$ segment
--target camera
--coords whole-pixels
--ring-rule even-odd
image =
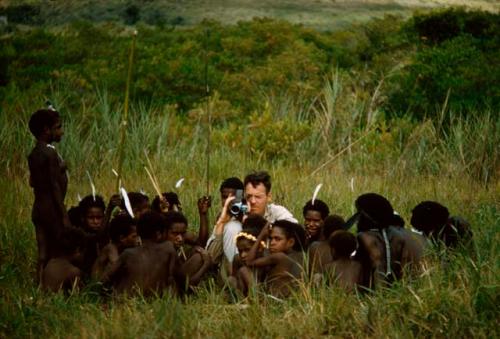
[[[229,210],[231,214],[232,215],[236,217],[240,215],[242,215],[247,214],[248,210],[248,204],[247,206],[246,201],[243,197],[243,190],[238,190],[237,189],[235,198]]]

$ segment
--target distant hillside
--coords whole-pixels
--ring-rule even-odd
[[[457,5],[496,12],[500,10],[500,2],[495,0],[436,0],[432,1],[416,0],[269,0],[127,0],[0,0],[0,16],[6,16],[9,22],[32,25],[59,25],[77,20],[104,21],[116,21],[132,24],[139,22],[155,25],[191,26],[205,19],[215,20],[225,23],[235,23],[242,20],[250,20],[254,17],[268,17],[290,21],[323,30],[337,29],[353,23],[365,22],[372,18],[388,14],[408,16],[412,11]]]

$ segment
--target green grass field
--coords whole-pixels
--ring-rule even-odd
[[[225,28],[231,32],[221,38],[228,53],[213,55],[222,78],[219,89],[214,84],[210,101],[213,117],[209,188],[214,200],[209,222],[213,223],[219,205],[218,186],[225,177],[243,176],[252,170],[268,170],[273,177],[273,200],[288,207],[300,220],[302,206],[310,198],[317,183],[324,183],[319,198],[327,202],[332,212],[348,218],[354,211],[354,199],[364,192],[384,194],[407,222],[414,206],[422,200],[436,200],[470,221],[474,235],[473,250],[448,255],[431,249],[419,277],[364,295],[347,294],[335,288],[313,288],[307,280],[293,297],[281,303],[261,295],[242,301],[208,281],[184,301],[169,297],[112,299],[100,296],[98,286],[91,285],[68,296],[42,293],[34,283],[36,248],[34,228],[31,222],[32,195],[26,158],[34,144],[26,124],[31,114],[49,98],[63,115],[65,134],[58,149],[69,166],[70,182],[65,204],[70,207],[78,202],[77,196],[91,193],[85,172],[92,174],[98,193],[108,198],[114,191],[120,118],[123,108],[122,78],[126,63],[127,30],[113,25],[50,28],[27,33],[22,26],[0,36],[12,48],[0,56],[10,61],[7,82],[0,87],[0,248],[0,338],[35,337],[73,338],[200,337],[414,337],[499,338],[500,268],[500,113],[486,105],[461,111],[448,104],[456,89],[443,95],[432,112],[389,115],[384,105],[389,94],[381,78],[389,82],[394,61],[410,63],[417,47],[403,40],[404,49],[385,47],[397,30],[388,30],[388,40],[381,39],[372,59],[336,67],[324,64],[330,41],[346,41],[361,48],[344,49],[348,58],[374,46],[364,34],[317,35],[294,26],[291,35],[283,34],[292,27],[281,23],[256,21],[248,25],[214,27],[212,32],[217,38]],[[123,174],[124,184],[128,191],[144,189],[151,197],[154,191],[143,168],[147,149],[162,190],[174,190],[175,181],[184,176],[184,184],[177,189],[192,230],[197,228],[196,200],[206,193],[206,163],[207,113],[197,92],[200,80],[190,75],[199,68],[199,29],[163,33],[161,28],[142,31],[134,81]],[[252,8],[289,20],[300,20],[306,1],[271,2],[231,1],[210,1],[212,13],[196,1],[143,1],[143,13],[151,6],[184,6],[186,22],[196,22],[201,12],[215,15],[217,6],[227,11],[225,23],[252,17]],[[328,8],[349,9],[349,14],[333,11],[339,20],[377,16],[376,8],[386,8],[380,11],[408,11],[404,2],[340,2],[317,1],[306,3],[312,9],[302,16],[314,27],[330,29]],[[114,7],[123,2],[94,2],[67,2],[76,14],[91,10],[104,20],[107,6],[110,20],[117,17]],[[235,62],[245,56],[233,37],[246,33],[243,45],[254,58],[240,70]],[[52,1],[49,9],[60,11],[53,24],[71,20],[63,1]],[[185,91],[193,91],[184,112],[172,101]],[[251,39],[261,24],[274,28],[275,36]],[[284,41],[305,52],[304,60],[290,58],[298,54],[281,47]],[[141,97],[143,86],[163,90],[164,96]],[[483,77],[482,68],[475,68],[467,78]],[[327,47],[311,49],[304,48],[305,40]],[[296,59],[304,63],[300,72],[293,72]],[[494,1],[472,1],[495,9]],[[177,78],[160,82],[178,68]],[[169,46],[171,41],[179,42],[170,50],[157,41]],[[412,1],[412,6],[423,6],[428,2]],[[106,53],[99,53],[100,46],[110,46]],[[367,28],[385,26],[389,19]],[[284,90],[273,92],[274,86],[283,86]],[[158,51],[166,51],[161,63]]]

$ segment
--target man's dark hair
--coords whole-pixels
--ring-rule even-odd
[[[238,189],[243,190],[244,188],[243,182],[240,179],[236,177],[232,177],[225,179],[222,183],[219,191],[222,192],[222,190],[226,188],[238,190]]]
[[[83,216],[84,218],[89,209],[94,207],[102,209],[104,211],[106,207],[104,201],[102,197],[98,195],[95,196],[95,200],[94,202],[94,197],[91,195],[86,195],[79,203],[79,207],[82,218]]]
[[[127,214],[120,214],[113,218],[111,222],[110,221],[109,232],[110,238],[112,242],[117,243],[119,242],[121,237],[125,237],[130,234],[134,226],[138,227],[137,226],[137,221]]]
[[[162,195],[168,203],[171,206],[176,205],[180,206],[181,204],[179,199],[177,193],[173,192],[163,192]],[[155,197],[152,202],[152,206],[151,206],[154,211],[161,212],[159,196],[155,196]]]
[[[306,212],[310,210],[319,212],[321,214],[321,218],[324,219],[328,216],[330,212],[329,208],[327,204],[321,200],[316,199],[312,205],[312,200],[310,200],[304,205],[303,210],[303,215],[305,218]]]
[[[247,175],[244,180],[244,187],[246,187],[250,182],[253,187],[257,187],[260,183],[264,185],[266,189],[266,193],[269,193],[271,189],[271,178],[268,172],[264,171],[260,171],[258,172],[254,172]]]
[[[432,201],[425,201],[418,204],[412,211],[411,223],[414,228],[422,232],[427,235],[433,231],[440,229],[447,223],[449,216],[449,212],[447,208],[439,203]]]
[[[170,211],[164,214],[166,222],[166,230],[170,230],[173,224],[176,223],[184,223],[187,227],[188,223],[187,219],[181,212],[175,211]]]
[[[287,238],[294,238],[295,242],[292,250],[299,251],[304,251],[306,247],[305,248],[305,243],[306,235],[304,227],[296,223],[286,220],[278,220],[273,223],[273,227],[277,227],[281,228],[284,232]]]
[[[255,214],[251,213],[253,214],[249,214],[243,223],[242,226],[243,232],[247,229],[256,229],[260,232],[266,224],[267,220],[263,217],[259,215]]]
[[[142,203],[147,202],[149,202],[149,198],[145,195],[139,192],[128,192],[127,194],[131,205],[133,209],[139,207]],[[125,209],[125,205],[123,201],[122,200],[121,209]]]
[[[37,138],[42,134],[45,128],[52,128],[56,122],[60,119],[60,115],[57,111],[48,109],[42,109],[33,113],[30,118],[28,126],[31,133]]]
[[[332,233],[338,230],[343,230],[345,223],[345,221],[341,216],[337,215],[329,215],[329,216],[325,218],[324,222],[323,231],[323,236],[327,239],[329,238]]]
[[[355,251],[357,246],[357,242],[356,238],[353,234],[348,231],[342,230],[338,230],[333,232],[329,239],[329,244],[334,250],[335,256],[343,258],[349,258],[351,254]]]
[[[158,233],[163,233],[167,227],[166,222],[166,218],[160,213],[154,211],[150,211],[145,213],[139,218],[137,230],[139,236],[143,239],[154,239]]]

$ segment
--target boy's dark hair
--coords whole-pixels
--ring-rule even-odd
[[[170,230],[173,224],[176,223],[184,223],[187,227],[188,223],[188,222],[186,218],[181,212],[175,211],[170,211],[162,215],[166,216],[165,217],[166,223],[166,230]]]
[[[139,207],[142,203],[147,202],[149,202],[149,198],[145,195],[139,192],[128,192],[127,194],[131,205],[133,209]],[[125,209],[125,205],[123,201],[122,201],[121,205],[121,209]]]
[[[126,237],[131,233],[132,227],[137,226],[137,221],[127,214],[120,214],[113,218],[111,222],[110,221],[109,232],[110,238],[113,243],[118,243],[121,237]]]
[[[355,251],[357,246],[357,242],[356,238],[353,234],[348,231],[342,230],[337,230],[330,235],[329,242],[330,246],[334,249],[335,256],[343,258],[349,258],[351,254]]]
[[[37,138],[41,135],[46,127],[50,128],[53,127],[56,122],[60,119],[60,115],[57,111],[48,109],[42,109],[33,113],[30,118],[28,126],[31,133]]]
[[[398,214],[394,213],[393,218],[393,225],[399,227],[404,228],[405,224],[405,222],[403,218]]]
[[[385,228],[391,225],[394,219],[394,211],[392,206],[386,198],[376,193],[368,193],[359,196],[355,201],[355,205],[359,213],[361,213],[360,218],[366,221],[366,225],[362,225],[363,231],[365,227],[371,228]],[[358,223],[358,231],[360,227],[360,223]]]
[[[238,189],[243,190],[244,188],[243,182],[238,178],[236,177],[231,177],[224,180],[221,185],[219,191],[222,192],[222,190],[226,188],[238,190]]]
[[[246,232],[247,229],[257,229],[259,233],[260,232],[266,224],[267,220],[263,217],[259,215],[255,214],[249,214],[245,220],[242,225],[242,229]]]
[[[161,194],[166,200],[169,204],[171,206],[176,205],[180,205],[180,202],[178,196],[175,192],[165,192]],[[158,195],[153,199],[151,206],[154,211],[161,212],[160,203],[160,199]]]
[[[304,227],[296,223],[286,220],[278,220],[273,223],[273,227],[277,227],[281,228],[284,232],[287,238],[294,238],[295,242],[292,250],[299,251],[304,251],[305,247],[305,243],[306,235]]]
[[[95,200],[94,202],[94,197],[91,195],[86,195],[79,203],[79,207],[82,218],[83,216],[84,218],[89,209],[94,207],[99,208],[100,208],[104,211],[106,207],[104,201],[102,197],[98,195],[95,196]]]
[[[75,226],[76,227],[81,227],[81,218],[80,207],[78,206],[72,206],[67,212],[71,225]]]
[[[448,209],[444,206],[436,202],[432,201],[425,201],[418,204],[412,211],[411,223],[413,227],[418,230],[423,232],[424,234],[428,234],[433,231],[442,228],[447,222],[449,217],[449,213]]]
[[[58,245],[62,255],[70,255],[74,254],[77,250],[85,247],[85,233],[80,229],[73,227],[65,227],[62,231],[60,237],[58,241]]]
[[[158,233],[163,233],[167,228],[165,216],[160,213],[154,211],[150,211],[143,214],[139,219],[137,227],[137,232],[139,236],[143,239],[154,239]]]
[[[329,238],[332,233],[338,230],[343,230],[345,223],[345,221],[341,216],[337,215],[329,215],[329,216],[325,218],[324,222],[323,231],[323,236],[327,239]]]
[[[269,193],[271,189],[271,178],[268,172],[264,171],[260,171],[258,172],[254,172],[247,175],[244,180],[244,186],[245,188],[249,182],[254,187],[255,187],[262,183],[265,187],[266,189],[266,193]]]
[[[330,211],[328,205],[324,202],[322,200],[316,199],[312,205],[312,200],[310,200],[304,205],[303,210],[303,216],[305,217],[307,211],[311,210],[315,211],[320,212],[322,219],[324,219],[329,215]]]

